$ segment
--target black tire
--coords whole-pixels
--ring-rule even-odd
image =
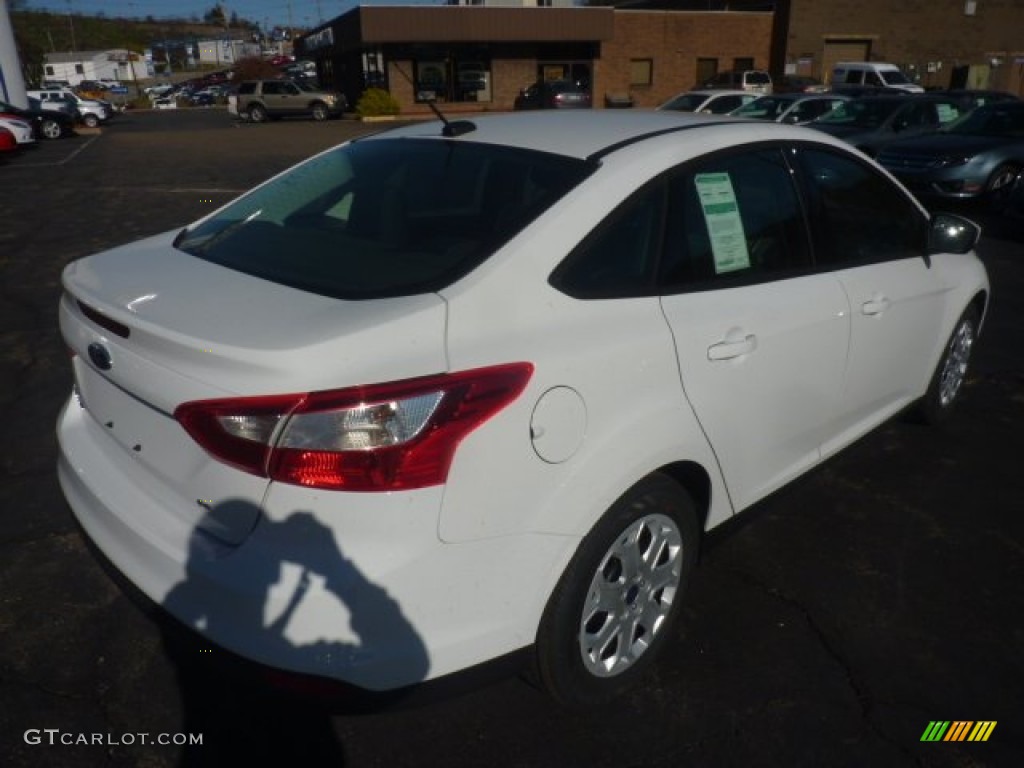
[[[1006,208],[1010,192],[1021,169],[1017,166],[1009,163],[1005,163],[998,166],[992,173],[986,183],[985,190],[986,203],[993,212],[1002,213]]]
[[[263,123],[267,121],[268,117],[267,111],[262,105],[254,104],[248,108],[247,113],[251,122],[256,123]]]
[[[82,121],[85,126],[89,128],[95,128],[99,126],[100,122],[99,118],[95,115],[91,114],[86,114],[82,116]]]
[[[327,105],[322,102],[316,102],[311,107],[311,116],[316,121],[324,121],[328,119],[330,115]]]
[[[44,118],[40,124],[40,132],[43,137],[47,139],[56,139],[61,138],[64,134],[64,129],[61,123],[55,119]]]
[[[925,423],[935,425],[944,421],[952,410],[960,396],[969,372],[973,345],[977,339],[980,320],[978,311],[973,307],[968,307],[958,320],[929,383],[926,393],[917,406],[915,413],[919,420]]]
[[[582,706],[610,699],[641,680],[671,633],[680,613],[682,594],[696,560],[699,537],[695,504],[685,490],[666,475],[654,474],[637,483],[616,501],[581,543],[548,602],[538,632],[536,644],[536,672],[540,683],[556,699],[567,706]]]

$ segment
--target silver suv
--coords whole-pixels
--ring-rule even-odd
[[[319,121],[334,116],[340,116],[347,106],[347,101],[344,95],[337,92],[317,89],[307,85],[287,80],[257,80],[241,82],[236,92],[229,95],[228,111],[244,120],[250,120],[257,123],[285,116],[304,115]]]
[[[39,100],[43,109],[65,111],[70,107],[77,119],[89,128],[93,128],[110,119],[115,111],[109,102],[84,99],[69,89],[46,89],[44,90],[29,90],[26,95]]]

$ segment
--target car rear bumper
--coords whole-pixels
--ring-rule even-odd
[[[457,544],[442,543],[437,535],[443,487],[393,494],[318,493],[295,486],[271,484],[255,529],[239,546],[229,545],[195,526],[188,526],[151,491],[150,475],[107,445],[102,427],[71,397],[59,416],[59,480],[66,498],[82,528],[103,555],[139,589],[178,620],[222,648],[270,667],[342,681],[373,691],[395,689],[464,669],[532,644],[540,614],[558,571],[578,542],[562,536],[524,534]]]

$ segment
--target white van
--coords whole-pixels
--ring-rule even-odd
[[[880,62],[862,62],[840,62],[834,65],[830,82],[833,90],[841,91],[845,88],[885,88],[912,93],[923,93],[924,89],[910,80],[895,64]]]

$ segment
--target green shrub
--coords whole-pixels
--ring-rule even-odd
[[[377,88],[370,88],[363,92],[356,105],[356,113],[361,117],[368,117],[392,115],[397,115],[400,111],[400,107],[397,101],[388,91]]]

